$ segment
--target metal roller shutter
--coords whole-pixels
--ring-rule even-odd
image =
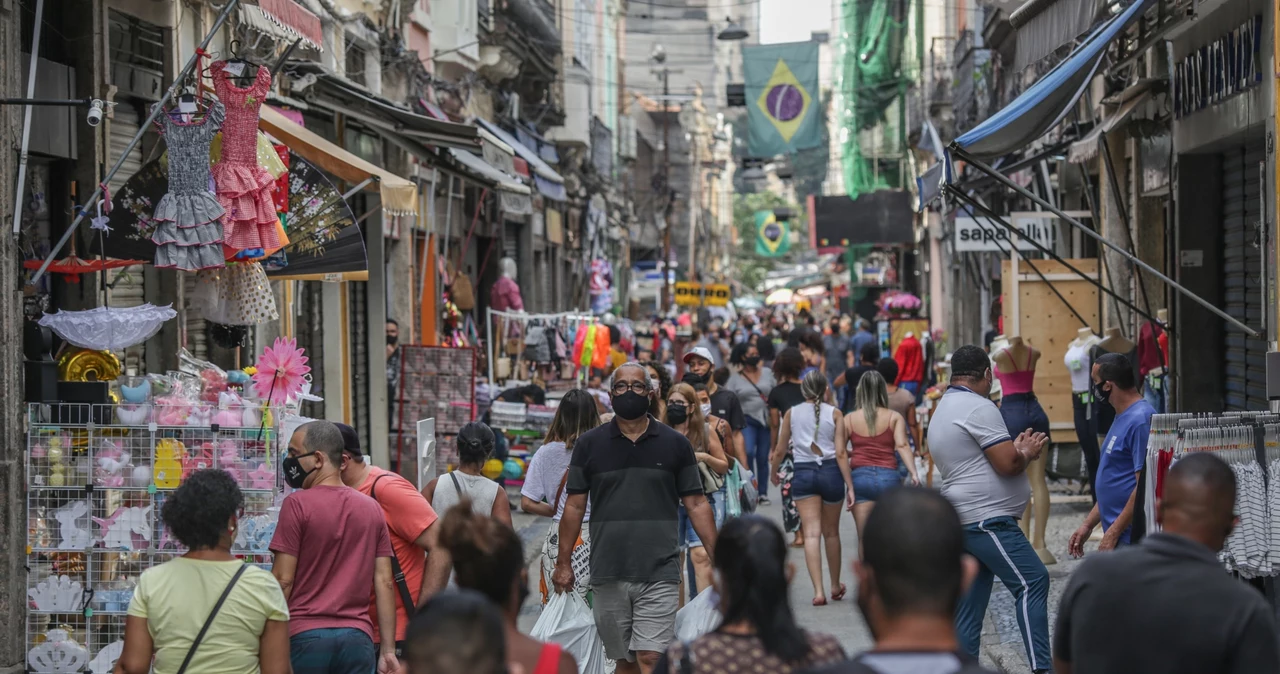
[[[294,313],[294,331],[299,347],[305,350],[311,367],[312,389],[319,395],[324,396],[324,357],[322,332],[325,326],[322,295],[323,284],[321,282],[287,281],[284,283],[296,283],[294,301],[297,307]],[[303,403],[302,414],[312,418],[324,418],[324,403],[308,401]]]
[[[145,302],[144,268],[140,265],[121,269],[109,270],[107,280],[107,300],[110,306],[117,307],[137,306]],[[109,154],[106,164],[111,165],[123,154],[124,149],[137,133],[140,121],[136,108],[127,98],[115,107],[113,117],[109,122]],[[135,147],[126,157],[125,161],[109,183],[110,188],[113,193],[140,169],[142,162],[141,147]],[[127,350],[123,360],[127,372],[142,372],[145,364],[145,345]]]
[[[1262,309],[1261,252],[1257,245],[1259,223],[1261,215],[1261,188],[1264,174],[1260,174],[1259,164],[1265,161],[1264,143],[1259,142],[1224,154],[1223,214],[1224,300],[1227,313],[1255,329],[1262,329]],[[1225,410],[1264,410],[1268,408],[1265,389],[1265,365],[1266,343],[1261,339],[1249,338],[1238,330],[1228,329],[1225,334]]]
[[[348,347],[351,380],[350,384],[352,424],[360,436],[362,447],[371,447],[369,433],[369,416],[370,408],[369,379],[370,356],[368,346],[367,301],[367,283],[363,282],[348,282],[348,313],[350,332]],[[379,354],[378,363],[385,368],[385,356]]]

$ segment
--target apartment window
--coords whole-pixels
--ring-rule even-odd
[[[345,74],[346,78],[354,83],[367,87],[366,66],[368,56],[367,52],[363,47],[348,40],[346,47],[345,58]]]

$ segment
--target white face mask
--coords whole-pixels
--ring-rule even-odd
[[[660,380],[655,377],[650,377],[650,384],[651,390],[656,392],[660,391]]]
[[[708,417],[711,413],[711,404],[703,404],[700,406],[703,415]]]

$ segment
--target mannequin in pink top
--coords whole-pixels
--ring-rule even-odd
[[[1037,364],[1041,356],[1040,352],[1024,342],[1021,337],[1013,336],[1008,339],[1008,346],[994,353],[992,358],[996,365],[995,374],[1001,385],[1001,413],[1011,434],[1017,434],[1029,428],[1048,435],[1050,431],[1049,420],[1033,390]],[[1044,539],[1049,509],[1049,496],[1045,471],[1046,453],[1028,466],[1027,473],[1034,495],[1020,523],[1023,532],[1027,535],[1041,560],[1047,565],[1057,562],[1046,548]],[[1035,522],[1034,530],[1031,525],[1033,514]]]

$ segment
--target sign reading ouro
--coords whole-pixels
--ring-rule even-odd
[[[959,252],[994,252],[1008,254],[1012,239],[1016,239],[1016,246],[1019,251],[1035,251],[1039,249],[1026,239],[1010,232],[1005,227],[986,218],[965,218],[957,217],[954,222],[954,251]],[[1050,213],[1045,216],[1016,214],[1007,219],[1011,224],[1037,244],[1054,251],[1057,240],[1057,224]]]

